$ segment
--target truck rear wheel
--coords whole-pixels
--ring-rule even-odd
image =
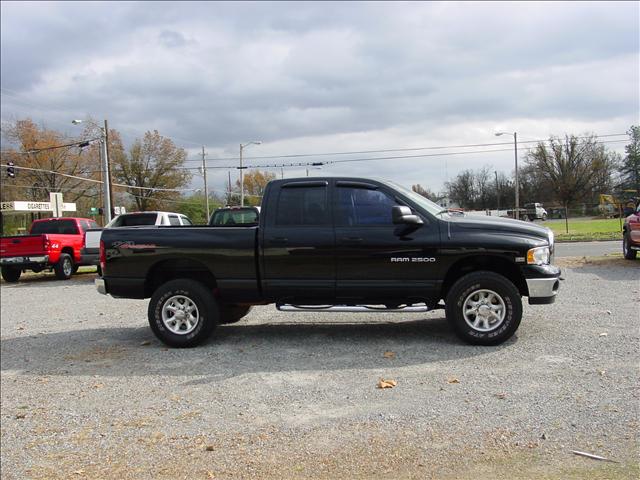
[[[190,279],[174,279],[160,286],[153,295],[150,301],[148,309],[148,318],[151,329],[158,339],[168,346],[182,348],[193,347],[198,345],[210,337],[218,323],[220,317],[218,307],[211,292],[201,283]]]
[[[17,283],[21,275],[21,269],[13,267],[2,267],[1,272],[2,278],[6,281],[10,283]]]
[[[236,323],[249,314],[252,308],[251,306],[229,305],[221,305],[219,311],[220,309],[220,324],[231,324]]]
[[[513,283],[502,275],[487,271],[479,271],[462,276],[450,289],[446,298],[446,316],[459,338],[470,344],[481,345],[497,345],[509,339],[518,329],[522,316],[522,305],[520,293]]]
[[[56,278],[62,280],[66,280],[70,278],[74,272],[74,264],[73,260],[71,256],[64,253],[60,255],[59,261],[55,264],[54,269],[55,274]]]

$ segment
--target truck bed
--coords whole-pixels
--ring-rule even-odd
[[[112,295],[142,298],[150,296],[150,290],[163,276],[176,269],[184,270],[186,265],[195,278],[208,272],[215,276],[217,293],[232,301],[254,301],[260,298],[258,264],[256,255],[258,227],[163,226],[155,227],[142,227],[104,229],[102,234],[108,266],[103,274]]]

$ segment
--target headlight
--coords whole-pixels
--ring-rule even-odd
[[[549,247],[539,247],[528,250],[527,255],[527,263],[537,265],[546,265],[550,263],[550,251]]]

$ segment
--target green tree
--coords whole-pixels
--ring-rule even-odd
[[[127,188],[127,192],[134,197],[136,208],[141,211],[159,209],[164,201],[177,201],[180,197],[180,192],[169,190],[185,188],[191,179],[191,175],[184,167],[187,154],[185,150],[175,145],[171,139],[164,137],[155,130],[146,132],[142,140],[137,139],[131,147],[128,155],[117,156],[112,155],[112,170],[114,178],[120,183],[133,187],[145,187],[141,188]]]
[[[619,169],[622,179],[622,185],[623,189],[629,189],[636,190],[637,193],[640,193],[640,126],[632,126],[627,133],[630,138],[630,143],[625,146],[626,155],[622,161]]]

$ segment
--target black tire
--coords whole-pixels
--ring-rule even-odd
[[[77,273],[77,272],[80,267],[80,265],[75,264],[73,268],[73,274]]]
[[[231,324],[236,323],[249,314],[252,308],[251,306],[227,305],[223,305],[219,307],[220,315],[220,324]]]
[[[543,222],[547,221],[547,214],[543,214],[542,216],[542,220]]]
[[[519,291],[511,281],[501,275],[487,271],[480,271],[465,275],[455,282],[449,291],[446,298],[446,316],[459,338],[468,343],[476,345],[497,345],[509,339],[518,329],[522,316],[522,303]],[[485,329],[479,324],[476,329],[469,323],[474,316],[474,324],[482,320],[482,315],[492,315],[488,312],[493,306],[504,313],[501,320],[494,318],[495,327],[489,324],[490,320],[486,320]],[[467,311],[467,321],[464,313],[465,309],[474,303],[478,304],[485,300],[489,300],[481,315],[476,314],[472,309]],[[483,292],[488,292],[488,298],[482,299]],[[482,304],[477,308],[483,308]]]
[[[21,275],[21,269],[13,267],[2,267],[1,272],[2,277],[6,282],[13,283],[17,283]]]
[[[150,301],[148,309],[148,318],[151,329],[158,339],[165,344],[172,347],[182,348],[195,347],[209,338],[219,322],[219,310],[213,295],[206,286],[199,282],[189,279],[174,279],[160,286],[154,293]],[[187,309],[192,303],[196,308],[196,320],[192,326],[186,324],[187,319],[180,319],[173,322],[170,320],[180,312],[177,312],[167,320],[163,320],[163,310],[167,307],[168,313],[172,310],[168,309],[173,305]],[[189,315],[182,310],[181,315]],[[186,299],[185,303],[181,303],[182,299]]]
[[[629,233],[625,232],[623,236],[623,254],[625,259],[629,260],[633,260],[635,259],[637,255],[637,251],[631,249],[629,245],[630,243]]]
[[[55,275],[57,279],[62,280],[66,280],[70,278],[74,272],[75,265],[71,256],[64,253],[60,255],[59,261],[55,264],[54,269]]]
[[[527,214],[523,214],[525,215],[522,215],[521,220],[524,221],[529,221],[529,216]]]

